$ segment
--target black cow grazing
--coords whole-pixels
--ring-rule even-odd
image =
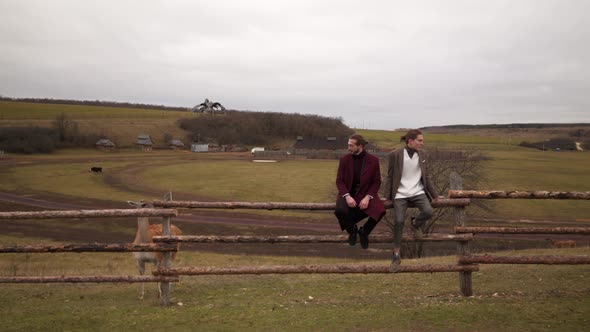
[[[92,172],[99,173],[97,172],[102,172],[102,167],[91,167],[90,170]]]

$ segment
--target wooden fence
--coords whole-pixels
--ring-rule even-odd
[[[239,266],[223,267],[205,266],[162,269],[154,271],[154,275],[162,276],[248,274],[269,274],[354,273],[391,273],[388,266],[344,265],[298,265],[294,266],[275,265],[271,266]],[[154,237],[154,242],[161,243],[177,243],[181,242],[204,243],[346,243],[348,237],[344,235],[326,236],[236,236],[186,235],[172,237],[168,236]],[[152,202],[154,207],[170,208],[209,209],[262,209],[269,210],[278,209],[301,210],[335,210],[335,203],[299,203],[277,202],[210,202],[188,201],[156,200]],[[436,264],[407,266],[402,265],[396,273],[417,273],[458,272],[461,293],[467,296],[472,295],[471,282],[471,273],[478,270],[478,264],[459,263],[452,265]],[[473,239],[473,234],[430,234],[419,240],[409,236],[404,236],[402,240],[408,242],[435,242],[452,241],[458,243],[458,254],[466,253],[467,243]],[[440,199],[432,203],[434,208],[451,207],[456,209],[455,222],[456,226],[464,226],[464,208],[470,204],[470,199]],[[370,239],[371,243],[393,243],[392,236],[374,235]],[[385,200],[384,204],[386,208],[393,208],[393,202]]]
[[[590,234],[590,228],[574,227],[542,228],[473,227],[465,227],[465,208],[470,204],[470,198],[479,198],[483,199],[496,198],[561,199],[590,199],[590,194],[586,192],[552,192],[540,191],[536,192],[466,191],[456,189],[461,187],[460,179],[451,177],[451,187],[455,189],[450,191],[449,198],[436,201],[432,204],[434,208],[449,207],[454,209],[453,216],[456,234],[429,234],[423,239],[417,240],[412,237],[404,236],[403,241],[418,241],[427,242],[456,241],[458,261],[456,265],[423,265],[401,266],[397,273],[444,272],[459,272],[459,287],[462,295],[469,296],[473,295],[472,284],[472,272],[479,270],[479,264],[590,264],[590,256],[510,256],[470,255],[469,243],[477,233],[516,234]],[[390,273],[388,266],[344,265],[302,265],[296,266],[275,265],[271,266],[229,266],[225,267],[205,266],[186,267],[162,269],[153,272],[156,276],[205,275],[270,274],[355,273]],[[154,242],[163,243],[178,243],[182,242],[203,243],[344,243],[348,240],[346,235],[328,236],[237,236],[188,235],[171,237],[154,237]],[[240,202],[220,202],[170,201],[157,200],[152,203],[156,207],[196,209],[200,208],[233,209],[265,209],[334,210],[335,203]],[[392,243],[393,239],[389,236],[373,235],[370,239],[371,243]],[[386,208],[392,208],[392,201],[384,201]]]
[[[168,254],[177,250],[177,246],[169,243],[143,244],[124,243],[120,244],[106,244],[93,243],[89,244],[64,244],[54,245],[40,244],[16,246],[0,246],[0,253],[24,253],[87,252],[161,252]],[[53,211],[17,212],[0,212],[0,220],[21,219],[81,218],[146,217],[163,217],[169,228],[170,218],[178,215],[177,211],[172,209],[107,209],[105,210],[87,210]],[[22,277],[0,277],[0,283],[89,283],[119,282],[130,283],[161,282],[163,287],[171,282],[179,282],[179,276],[161,276],[157,275],[147,276],[123,276],[101,275],[66,276],[62,276]],[[169,304],[168,292],[166,296],[162,296],[161,302],[164,306]]]
[[[169,257],[171,252],[176,251],[176,244],[180,242],[205,243],[347,243],[347,236],[224,236],[202,235],[170,236],[170,218],[178,215],[177,211],[169,208],[265,209],[334,210],[336,203],[234,202],[221,202],[169,201],[155,200],[152,206],[167,209],[144,209],[60,211],[19,212],[0,212],[0,219],[90,218],[97,217],[141,217],[158,216],[164,218],[163,236],[153,238],[155,244],[78,244],[11,246],[0,247],[0,253],[65,252],[106,252],[156,251],[165,253],[163,268],[153,271],[153,276],[57,276],[35,277],[0,277],[0,283],[91,282],[142,282],[149,281],[162,283],[161,305],[169,305],[169,283],[179,281],[179,275],[205,275],[323,273],[391,273],[388,266],[344,265],[308,265],[234,266],[224,267],[204,266],[172,268]],[[452,208],[456,234],[430,234],[419,240],[405,236],[402,241],[416,241],[429,242],[452,241],[457,243],[457,264],[451,265],[438,264],[401,266],[397,273],[416,273],[455,272],[459,273],[459,287],[462,295],[469,296],[473,295],[472,284],[472,271],[478,271],[480,264],[590,264],[590,258],[586,256],[509,256],[471,255],[469,249],[469,242],[474,239],[474,234],[483,233],[510,234],[590,234],[590,228],[517,228],[495,227],[466,227],[465,209],[470,203],[471,198],[483,199],[498,198],[559,199],[590,199],[590,192],[532,192],[470,191],[458,190],[462,184],[451,176],[451,190],[448,198],[433,202],[433,207],[437,208],[448,207]],[[372,243],[392,243],[391,236],[374,235],[370,238]],[[386,208],[392,208],[392,201],[385,201]]]

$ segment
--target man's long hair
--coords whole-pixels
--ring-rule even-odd
[[[416,139],[418,135],[422,135],[422,133],[420,130],[416,129],[411,129],[404,135],[400,137],[400,142],[405,142],[407,145],[410,139],[414,140]]]
[[[363,148],[368,144],[368,140],[367,142],[362,135],[358,134],[354,134],[350,136],[349,139],[356,140],[357,144],[363,146]]]

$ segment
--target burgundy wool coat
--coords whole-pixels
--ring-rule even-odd
[[[379,197],[378,193],[381,183],[381,176],[379,162],[378,158],[366,152],[365,161],[361,173],[359,190],[353,197],[358,204],[367,194],[373,196],[369,203],[368,209],[362,210],[370,217],[378,221],[385,213],[385,209],[383,203]],[[336,185],[338,190],[338,195],[337,199],[350,192],[352,185],[354,174],[354,164],[352,154],[348,154],[341,157],[339,163],[336,181]]]

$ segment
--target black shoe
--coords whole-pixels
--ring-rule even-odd
[[[358,232],[360,242],[362,249],[367,249],[369,246],[369,241],[368,234],[366,234],[364,227],[361,227]]]
[[[390,266],[389,271],[394,273],[397,272],[398,272],[400,264],[401,264],[401,258],[399,253],[394,253],[392,259],[391,265]]]
[[[357,225],[353,225],[352,229],[349,232],[348,242],[350,246],[354,246],[356,243],[357,239],[358,229]]]
[[[424,238],[424,235],[420,227],[415,225],[415,218],[412,217],[410,221],[411,230],[413,234],[414,238],[419,240]]]

